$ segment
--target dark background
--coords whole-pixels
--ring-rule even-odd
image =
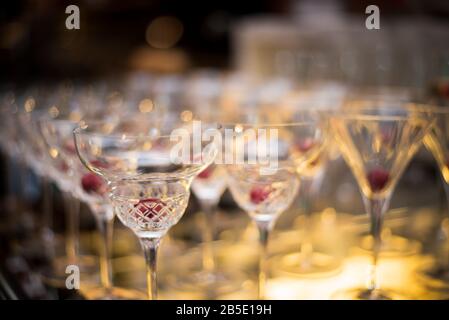
[[[113,77],[129,70],[142,68],[141,64],[132,59],[137,50],[151,50],[149,61],[160,50],[164,56],[167,51],[174,51],[176,61],[180,58],[182,71],[194,67],[208,67],[231,68],[231,31],[236,22],[248,16],[266,14],[289,17],[298,1],[292,0],[254,0],[230,1],[220,0],[199,2],[195,1],[153,0],[148,1],[136,0],[86,0],[82,1],[40,0],[7,0],[0,3],[0,79],[1,83],[70,78],[90,78],[100,76]],[[449,1],[440,0],[401,0],[367,1],[348,0],[339,2],[348,14],[363,15],[367,5],[376,4],[381,8],[382,19],[390,17],[407,16],[428,16],[443,21],[449,21]],[[171,48],[163,49],[151,48],[144,37],[148,26],[154,19],[161,16],[172,16],[182,23],[182,36]],[[64,9],[71,4],[79,5],[81,15],[81,30],[66,30],[65,25],[66,14]],[[156,71],[171,72],[170,66]],[[170,56],[163,61],[169,65],[172,60]],[[162,36],[166,30],[160,30]],[[146,67],[151,70],[152,66]]]

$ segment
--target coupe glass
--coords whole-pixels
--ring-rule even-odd
[[[207,126],[203,124],[199,126],[177,123],[152,128],[142,124],[145,119],[136,119],[134,123],[126,123],[113,126],[106,122],[88,123],[74,130],[76,146],[79,157],[87,168],[107,181],[111,189],[110,196],[114,210],[122,223],[133,231],[139,239],[146,258],[148,295],[148,299],[157,299],[157,282],[156,278],[157,252],[160,240],[172,226],[178,222],[184,213],[190,196],[190,186],[196,175],[212,163],[218,151],[215,139],[207,143],[196,140],[206,134],[216,131],[217,127],[213,125]]]
[[[432,107],[431,111],[436,117],[435,123],[424,139],[424,143],[428,150],[430,150],[436,161],[440,170],[447,199],[449,206],[449,107]],[[449,253],[445,250],[446,257],[442,257],[440,261],[436,261],[431,265],[425,266],[419,273],[424,279],[427,286],[445,289],[449,289]],[[444,221],[448,221],[447,217]]]
[[[432,118],[428,110],[410,104],[378,101],[353,101],[348,103],[347,108],[331,118],[331,124],[342,155],[353,173],[361,190],[365,207],[371,222],[371,235],[373,240],[372,255],[372,261],[366,288],[351,289],[336,296],[343,298],[368,299],[385,299],[400,298],[400,296],[391,291],[380,289],[378,278],[378,263],[382,242],[381,235],[383,219],[389,207],[391,196],[398,181],[408,164],[419,148],[424,137],[432,124]]]
[[[227,169],[229,176],[228,182],[231,193],[238,204],[250,217],[256,224],[259,230],[260,244],[258,285],[258,299],[266,299],[267,264],[267,252],[269,235],[279,215],[290,206],[296,195],[299,185],[297,173],[317,158],[321,148],[318,144],[314,146],[304,153],[300,153],[294,148],[297,142],[307,138],[318,138],[322,137],[323,132],[316,122],[304,122],[278,125],[272,124],[237,124],[230,126],[234,133],[233,149],[228,147],[227,151],[232,149],[235,163],[227,165]]]

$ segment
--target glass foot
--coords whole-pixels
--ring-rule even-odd
[[[421,243],[418,241],[394,235],[389,235],[382,241],[382,247],[381,256],[388,257],[400,257],[405,256],[414,255],[420,252],[422,247]],[[373,240],[371,236],[364,236],[361,241],[360,248],[368,252],[372,252]]]
[[[438,265],[434,262],[430,262],[419,269],[417,273],[418,278],[421,282],[425,284],[425,287],[435,290],[449,291],[449,271],[448,269]]]
[[[79,267],[82,282],[91,283],[98,283],[98,266],[97,257],[88,255],[83,255],[77,257],[75,261],[69,260],[66,256],[54,258],[50,266],[49,266],[41,272],[41,276],[44,282],[45,283],[53,287],[62,288],[66,286],[65,282],[69,274],[66,271],[67,266],[72,265]]]
[[[338,300],[407,300],[408,298],[394,291],[382,289],[373,290],[369,290],[365,288],[355,288],[351,289],[339,291],[332,296],[333,299]]]
[[[227,248],[227,246],[222,247],[217,245],[214,247],[217,258],[215,260],[215,268],[211,271],[206,271],[202,264],[203,260],[202,251],[197,248],[190,250],[184,255],[172,260],[171,263],[176,266],[183,266],[182,271],[178,268],[174,269],[170,272],[166,273],[166,277],[168,285],[177,291],[187,293],[196,296],[201,296],[202,299],[216,299],[220,296],[240,290],[243,282],[248,278],[243,272],[236,268],[227,266],[222,258],[223,249]]]
[[[306,256],[298,252],[276,256],[271,259],[273,273],[279,273],[280,275],[304,277],[318,277],[333,276],[341,271],[341,263],[339,259],[323,253],[314,252]]]
[[[93,288],[85,289],[81,288],[81,294],[88,300],[147,300],[147,295],[143,292],[136,290],[114,287],[107,289],[103,287]]]
[[[204,299],[215,299],[222,295],[231,293],[240,289],[242,283],[245,278],[240,274],[221,271],[209,272],[203,270],[183,275],[178,275],[176,280],[171,281],[176,290],[187,292],[200,292]]]

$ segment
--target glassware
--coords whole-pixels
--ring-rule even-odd
[[[65,219],[65,256],[56,255],[52,268],[51,273],[46,276],[46,280],[51,282],[57,286],[65,286],[65,280],[67,276],[65,272],[67,265],[75,264],[79,266],[82,272],[86,272],[86,274],[92,274],[96,268],[95,261],[92,256],[84,255],[80,255],[79,248],[79,213],[80,207],[79,196],[81,187],[77,181],[75,174],[76,172],[75,168],[76,164],[68,154],[75,152],[73,138],[67,141],[67,136],[71,136],[74,127],[66,126],[57,126],[60,122],[72,118],[79,119],[78,113],[70,113],[71,116],[63,116],[55,118],[45,116],[39,120],[39,128],[45,142],[50,161],[48,161],[52,168],[53,177],[63,196],[63,200]]]
[[[59,120],[55,119],[46,124],[48,130],[57,132],[58,138],[58,149],[61,153],[61,155],[70,165],[73,171],[72,175],[74,183],[73,188],[76,198],[87,203],[93,214],[100,237],[99,263],[100,269],[100,279],[101,287],[95,287],[83,290],[83,294],[89,299],[137,299],[143,296],[136,291],[126,290],[122,288],[114,287],[112,279],[111,251],[113,236],[113,226],[115,215],[108,197],[109,187],[107,183],[100,177],[92,173],[85,168],[80,161],[75,149],[73,134],[73,130],[79,127],[79,122],[70,120]],[[112,121],[106,121],[112,126],[116,122]]]
[[[410,160],[418,150],[425,135],[428,131],[432,123],[432,118],[428,110],[410,104],[379,101],[352,101],[347,104],[345,110],[331,117],[331,125],[343,157],[354,175],[361,190],[365,206],[371,220],[371,234],[373,241],[372,263],[369,272],[366,288],[359,288],[339,293],[336,297],[363,299],[383,299],[400,298],[400,295],[388,290],[380,289],[378,277],[378,262],[382,244],[381,234],[384,215],[388,209],[391,196],[398,181]]]
[[[298,276],[319,276],[332,275],[339,271],[341,265],[340,260],[330,254],[314,249],[312,215],[312,202],[313,198],[317,193],[324,179],[327,164],[331,157],[333,152],[332,142],[325,145],[321,145],[321,151],[314,161],[310,162],[300,171],[298,171],[300,181],[299,194],[302,204],[303,216],[299,217],[294,221],[300,225],[302,235],[299,250],[285,254],[281,254],[273,259],[273,263],[282,275],[283,274]],[[338,96],[333,95],[334,100],[318,91],[306,91],[291,95],[287,100],[283,109],[290,119],[300,122],[317,122],[325,114],[329,115],[336,111],[340,106]],[[301,154],[307,153],[311,148],[317,145],[323,144],[325,141],[320,138],[308,137],[307,138],[296,141],[294,148],[296,153]],[[329,105],[334,105],[330,109]]]
[[[216,238],[216,221],[217,207],[221,197],[227,186],[227,176],[225,168],[221,165],[216,164],[212,164],[199,173],[192,183],[192,190],[199,202],[202,221],[201,229],[201,265],[196,264],[197,258],[196,251],[192,250],[187,253],[185,262],[191,266],[182,277],[178,277],[177,282],[181,290],[186,290],[190,292],[199,292],[209,299],[214,299],[221,295],[237,290],[241,285],[242,279],[238,277],[239,273],[234,270],[221,269],[217,263],[216,257],[217,253]]]
[[[449,107],[432,107],[431,111],[436,117],[435,123],[424,139],[424,143],[427,148],[433,155],[436,161],[442,176],[443,184],[447,200],[449,205]],[[445,289],[449,289],[449,252],[444,251],[445,257],[437,257],[436,261],[429,265],[424,266],[419,272],[419,274],[423,279],[426,286],[436,288]],[[447,225],[448,218],[443,219]],[[441,229],[444,225],[444,222],[441,227]]]
[[[298,153],[293,146],[301,139],[312,138],[322,138],[323,132],[316,122],[304,122],[279,125],[259,124],[236,124],[231,127],[235,137],[232,150],[232,158],[236,162],[226,166],[229,175],[228,184],[234,198],[240,207],[245,211],[256,224],[259,230],[260,244],[258,285],[258,299],[266,299],[267,263],[267,252],[269,235],[279,215],[290,206],[296,195],[299,185],[297,173],[316,158],[321,147],[317,144],[305,153]]]
[[[201,137],[209,130],[217,130],[215,126],[206,127],[176,123],[161,125],[160,129],[142,119],[113,126],[106,122],[88,123],[74,130],[76,146],[80,159],[88,169],[104,178],[111,187],[110,196],[114,210],[122,223],[133,231],[139,239],[146,258],[148,295],[148,299],[157,299],[157,252],[160,240],[172,226],[176,224],[182,216],[187,206],[190,194],[190,186],[194,177],[212,163],[218,151],[214,141],[206,143],[195,140],[194,133]]]

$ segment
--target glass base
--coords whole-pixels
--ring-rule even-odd
[[[62,288],[66,286],[66,280],[69,274],[66,273],[66,269],[68,265],[74,265],[78,266],[81,274],[80,279],[81,277],[82,282],[91,283],[98,283],[98,261],[97,257],[88,255],[83,255],[77,257],[75,261],[70,260],[65,256],[53,258],[52,265],[45,269],[41,272],[41,276],[44,282],[45,283],[53,287]]]
[[[307,277],[321,277],[332,276],[339,273],[341,270],[341,262],[339,259],[323,253],[314,252],[306,256],[298,252],[273,257],[271,261],[273,272],[288,276]]]
[[[421,242],[415,240],[409,239],[399,236],[394,235],[390,235],[387,239],[383,240],[382,245],[382,250],[380,255],[384,257],[398,257],[414,255],[420,252],[422,248]],[[363,237],[361,241],[360,248],[368,252],[372,252],[373,242],[372,236],[368,235]]]
[[[382,289],[373,290],[369,290],[365,288],[355,288],[351,289],[339,291],[332,296],[333,299],[338,300],[407,300],[408,298],[394,291]]]
[[[214,243],[215,263],[215,268],[211,271],[206,271],[203,265],[203,251],[199,248],[193,248],[183,255],[171,260],[172,266],[182,266],[183,269],[175,268],[166,273],[167,284],[176,291],[188,294],[203,299],[216,299],[220,296],[240,290],[243,282],[249,277],[236,267],[228,265],[224,258],[224,254],[230,246],[218,243]],[[167,270],[173,267],[167,266]]]
[[[236,273],[232,273],[219,270],[215,272],[208,272],[204,270],[182,275],[178,275],[176,281],[171,281],[174,288],[178,291],[196,293],[200,293],[203,299],[215,299],[222,295],[228,294],[240,290],[244,277]]]
[[[147,295],[143,292],[136,290],[114,287],[107,289],[103,287],[96,287],[98,288],[81,289],[81,294],[88,300],[147,300]]]
[[[418,279],[425,284],[425,287],[430,288],[434,290],[449,291],[449,269],[443,267],[438,265],[434,262],[425,265],[418,270],[417,275]]]

